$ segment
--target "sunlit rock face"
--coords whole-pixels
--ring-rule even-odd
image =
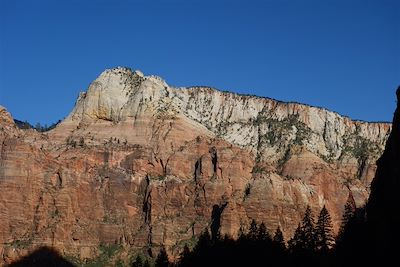
[[[252,219],[264,223],[272,233],[279,226],[287,239],[291,237],[307,206],[311,207],[315,216],[325,204],[332,217],[335,230],[339,227],[345,202],[351,190],[358,206],[364,205],[369,195],[369,186],[376,169],[376,161],[381,155],[391,128],[391,124],[354,121],[325,109],[294,103],[285,103],[270,99],[224,92],[206,87],[174,88],[157,76],[144,76],[141,72],[119,67],[105,71],[80,95],[72,112],[55,129],[45,133],[18,129],[7,111],[0,107],[0,260],[7,263],[27,253],[39,245],[49,245],[68,255],[87,260],[97,256],[101,246],[118,245],[118,252],[128,257],[132,251],[144,248],[156,251],[163,244],[171,255],[177,255],[185,244],[192,246],[200,232],[211,225],[213,207],[219,207],[221,228],[221,233],[235,237],[241,227],[246,229]]]

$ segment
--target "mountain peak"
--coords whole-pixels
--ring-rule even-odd
[[[13,125],[14,123],[14,121],[11,115],[7,110],[6,108],[0,105],[0,121],[5,124],[9,125]]]
[[[73,127],[106,122],[122,125],[114,125],[112,130],[122,129],[126,123],[137,126],[139,122],[147,121],[147,129],[158,118],[173,118],[172,124],[179,121],[192,125],[202,133],[207,133],[239,146],[248,148],[253,152],[270,161],[279,161],[290,147],[295,143],[305,147],[311,152],[327,159],[337,159],[342,157],[348,146],[352,147],[371,143],[377,146],[377,155],[382,150],[391,126],[386,123],[371,123],[355,121],[328,110],[296,103],[287,103],[267,98],[240,95],[232,93],[222,93],[218,90],[204,87],[177,88],[170,86],[162,79],[156,76],[145,76],[141,71],[133,71],[129,68],[123,67],[118,67],[106,70],[89,86],[87,93],[81,94],[74,109],[64,122],[72,123]],[[281,139],[287,141],[275,144],[274,139]]]
[[[132,244],[135,248],[149,248],[164,245],[177,256],[180,252],[178,244],[191,240],[214,221],[214,206],[220,209],[220,234],[234,237],[253,220],[264,223],[270,229],[281,228],[286,238],[292,236],[305,208],[309,205],[315,214],[325,206],[332,214],[332,220],[335,231],[339,228],[345,204],[350,191],[358,208],[364,205],[369,193],[369,185],[376,167],[375,161],[381,155],[391,128],[390,124],[357,122],[325,109],[298,104],[281,102],[272,99],[221,92],[207,87],[186,88],[173,88],[156,76],[145,76],[141,72],[120,67],[104,71],[90,85],[87,91],[80,94],[75,107],[68,118],[47,133],[0,130],[0,169],[1,192],[6,212],[0,213],[0,250],[5,255],[13,255],[21,239],[30,248],[36,244],[49,242],[53,238],[66,253],[85,259],[95,258],[102,244],[118,244],[123,252]],[[2,116],[9,122],[10,115],[0,107],[0,126],[7,130],[8,124],[1,121]],[[20,231],[9,231],[13,225],[20,225]],[[0,266],[6,257],[0,255]],[[31,229],[27,236],[25,229]],[[8,245],[4,250],[1,244]]]
[[[127,67],[117,66],[117,67],[109,69],[104,70],[99,76],[98,78],[102,77],[119,76],[137,76],[143,78],[144,78],[144,73],[139,70],[135,70],[134,72],[131,68]]]
[[[129,68],[125,67],[115,67],[117,68],[108,69],[102,72],[90,85],[87,92],[81,92],[77,100],[75,107],[66,120],[67,121],[85,121],[98,120],[115,121],[119,120],[119,115],[122,108],[128,102],[132,95],[141,85],[145,78],[145,77],[141,71],[133,71]]]

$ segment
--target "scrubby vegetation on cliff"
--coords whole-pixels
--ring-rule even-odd
[[[49,125],[45,124],[43,125],[39,123],[35,123],[37,124],[34,126],[27,121],[23,121],[15,119],[14,121],[17,127],[21,129],[34,129],[39,132],[46,132],[51,130],[55,128],[61,121],[62,120],[59,120],[56,122]]]

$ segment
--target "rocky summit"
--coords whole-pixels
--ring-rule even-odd
[[[296,103],[286,103],[267,98],[223,92],[207,87],[175,88],[156,76],[146,76],[139,71],[119,67],[105,71],[91,83],[87,91],[80,93],[73,111],[51,131],[40,133],[32,129],[19,129],[6,109],[0,106],[0,264],[7,264],[41,246],[49,246],[77,262],[87,261],[103,255],[110,256],[105,260],[128,259],[138,251],[156,255],[161,246],[165,246],[171,257],[176,257],[186,245],[193,247],[200,233],[217,221],[220,234],[236,237],[241,229],[247,229],[252,219],[259,223],[264,222],[271,233],[279,226],[287,240],[291,237],[308,205],[316,216],[324,204],[331,215],[335,232],[339,229],[346,200],[351,193],[357,206],[362,208],[369,196],[369,187],[376,170],[376,161],[382,154],[391,129],[391,124],[355,121],[325,109]]]

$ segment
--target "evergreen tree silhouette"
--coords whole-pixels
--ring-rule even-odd
[[[399,181],[399,170],[398,166],[400,155],[398,151],[400,141],[399,137],[400,127],[400,113],[397,109],[395,117],[395,131],[392,130],[391,137],[396,139],[388,142],[390,146],[381,158],[376,176],[372,185],[373,190],[367,207],[368,213],[366,213],[365,208],[357,208],[352,194],[349,189],[349,195],[344,210],[340,232],[340,238],[334,243],[331,218],[326,207],[322,207],[315,225],[310,206],[308,207],[292,238],[288,242],[288,249],[286,249],[281,229],[278,227],[272,240],[268,239],[268,232],[264,224],[258,225],[253,219],[246,233],[240,227],[238,239],[234,240],[226,237],[222,241],[220,235],[214,235],[217,239],[212,241],[207,230],[200,236],[199,241],[192,252],[187,249],[176,266],[304,266],[341,266],[389,266],[396,265],[396,263],[386,264],[388,260],[398,260],[398,241],[400,237],[399,225],[400,217],[396,209],[398,202],[392,202],[394,198],[400,199],[396,193],[387,194],[398,188],[392,184]],[[185,258],[190,259],[190,264],[185,264]],[[397,93],[400,104],[400,86]]]
[[[334,244],[334,239],[332,229],[332,223],[330,215],[328,211],[325,206],[321,209],[315,229],[316,239],[316,247],[317,251],[324,253],[328,252],[330,248],[332,248]]]
[[[205,229],[199,237],[199,239],[195,248],[194,251],[198,253],[198,252],[202,252],[205,251],[211,247],[211,238],[208,229]]]
[[[310,252],[315,250],[316,244],[315,231],[314,224],[314,220],[312,216],[312,212],[310,207],[308,205],[307,208],[305,212],[305,214],[302,221],[301,228],[300,243],[302,248]]]
[[[254,241],[257,240],[258,234],[258,228],[257,224],[254,219],[251,222],[249,230],[247,236],[249,239]]]
[[[271,239],[271,238],[264,223],[261,223],[258,228],[257,233],[257,240],[264,241],[270,241]]]
[[[164,246],[163,246],[160,251],[156,259],[155,263],[155,267],[169,267],[170,265],[170,264],[167,253]]]
[[[288,245],[289,249],[291,253],[294,253],[302,249],[303,248],[302,243],[302,237],[304,234],[303,235],[301,224],[299,223],[292,238],[289,240]]]
[[[273,239],[274,245],[281,249],[285,249],[286,248],[284,239],[283,234],[279,226],[278,226],[275,232]]]
[[[372,262],[369,260],[371,255],[368,255],[371,251],[370,235],[367,223],[365,219],[365,208],[357,208],[353,216],[348,220],[346,225],[343,227],[343,231],[340,237],[337,239],[335,247],[335,255],[338,266],[371,266]]]
[[[179,260],[179,266],[185,267],[188,266],[192,266],[191,259],[192,258],[190,249],[189,248],[187,245],[185,245],[183,250],[180,255]]]
[[[356,208],[356,204],[353,196],[351,191],[349,191],[349,194],[344,208],[344,212],[342,218],[341,227],[340,225],[339,233],[337,238],[338,240],[342,239],[345,229],[345,228],[354,217],[355,216]]]
[[[246,238],[246,234],[244,229],[243,226],[244,225],[241,225],[238,232],[238,241],[241,241],[245,239]]]
[[[291,255],[291,265],[302,266],[312,266],[316,264],[315,249],[316,239],[315,235],[314,222],[311,210],[309,206],[308,206],[303,217],[302,221],[297,228],[292,239],[289,242],[289,251]]]
[[[212,251],[212,243],[210,235],[208,229],[205,229],[199,237],[198,241],[196,245],[191,253],[191,255],[189,259],[189,265],[186,266],[201,266],[207,264],[210,260],[211,255]]]
[[[142,257],[139,254],[135,259],[135,260],[131,265],[131,267],[144,267],[144,265]]]

